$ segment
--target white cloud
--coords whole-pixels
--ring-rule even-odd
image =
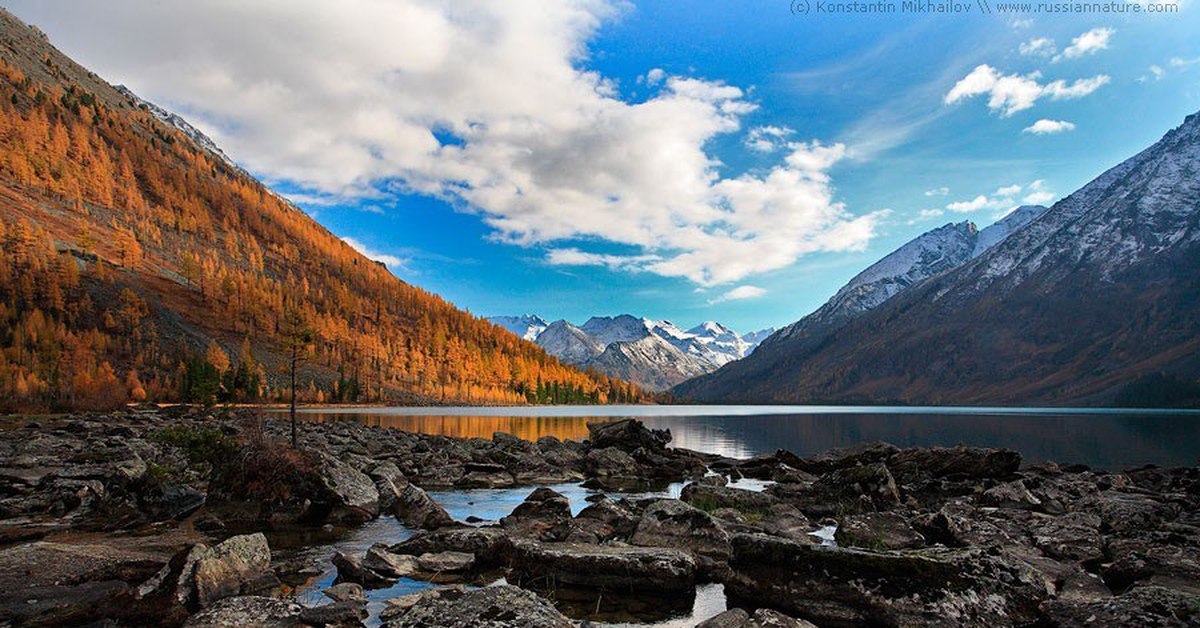
[[[1076,99],[1090,94],[1109,82],[1110,78],[1106,75],[1076,80],[1070,83],[1060,79],[1044,85],[1038,82],[1042,75],[1037,72],[1026,75],[1005,75],[991,66],[982,63],[956,83],[943,99],[946,104],[954,104],[962,100],[984,94],[989,96],[988,105],[991,110],[1000,112],[1001,116],[1008,117],[1020,111],[1032,108],[1040,98],[1049,98],[1053,100]]]
[[[1018,205],[1018,196],[1023,192],[1027,194],[1020,200],[1025,204],[1044,204],[1054,199],[1055,195],[1049,190],[1045,180],[1038,179],[1026,185],[1015,184],[998,188],[990,195],[981,194],[971,199],[949,203],[944,209],[954,212],[963,213],[975,212],[986,209],[1002,211],[1001,215],[1006,214]]]
[[[714,138],[740,131],[744,116],[757,107],[739,86],[647,69],[648,95],[626,102],[610,79],[585,68],[589,42],[601,26],[625,10],[621,0],[516,1],[460,0],[386,0],[148,3],[138,0],[113,0],[103,3],[17,0],[13,8],[71,46],[71,51],[106,77],[125,83],[144,96],[183,113],[244,165],[271,181],[287,181],[304,193],[351,197],[383,191],[417,192],[441,197],[481,217],[502,241],[543,248],[592,239],[633,249],[623,266],[708,284],[731,283],[754,274],[785,267],[810,252],[861,250],[873,236],[879,214],[856,216],[835,200],[829,170],[846,152],[840,144],[796,143],[785,145],[785,157],[761,173],[722,176],[719,159],[707,149]]]
[[[1015,184],[998,188],[994,193],[994,195],[1004,197],[1011,196],[1019,193],[1023,188],[1023,186],[1019,184]]]
[[[393,272],[405,268],[408,260],[392,255],[378,252],[371,249],[361,242],[351,237],[342,237],[342,241],[361,254],[371,260],[383,263]]]
[[[1040,179],[1032,182],[1027,188],[1028,193],[1022,200],[1024,204],[1033,205],[1043,205],[1048,204],[1058,196],[1050,191],[1045,181]]]
[[[618,255],[587,252],[574,248],[567,248],[563,249],[553,248],[547,251],[546,262],[552,265],[573,266],[600,266],[615,270],[638,270],[642,265],[653,262],[661,261],[661,257],[654,255]]]
[[[989,203],[988,197],[984,195],[978,195],[973,200],[953,202],[947,205],[946,208],[951,211],[963,213],[975,211],[988,207]]]
[[[1055,62],[1065,59],[1073,59],[1092,54],[1108,48],[1111,37],[1116,32],[1113,28],[1102,27],[1092,29],[1074,38],[1069,46],[1064,49],[1062,53],[1054,58]]]
[[[772,152],[786,145],[786,138],[795,133],[791,128],[781,126],[766,125],[752,128],[747,135],[744,142],[746,147],[756,151],[765,153]]]
[[[761,297],[766,294],[766,290],[757,286],[749,285],[741,285],[726,292],[719,296],[709,300],[708,303],[713,304],[733,300],[741,300]]]
[[[944,196],[948,195],[950,191],[948,187],[941,187],[925,191],[923,195],[927,197],[938,196]]]
[[[1019,50],[1020,54],[1025,56],[1046,57],[1051,57],[1057,53],[1057,48],[1053,39],[1042,37],[1031,39],[1019,45]]]
[[[1055,134],[1075,130],[1075,124],[1067,121],[1044,119],[1040,119],[1031,125],[1025,128],[1022,132],[1040,135]]]

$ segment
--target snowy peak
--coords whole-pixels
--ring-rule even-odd
[[[971,257],[975,258],[1005,239],[1015,231],[1036,219],[1047,211],[1047,207],[1040,205],[1026,205],[1017,208],[993,224],[979,231]]]
[[[490,317],[486,319],[525,340],[534,341],[549,325],[545,320],[538,316],[530,314],[516,316],[498,316]]]
[[[591,317],[580,327],[563,320],[548,324],[539,315],[527,314],[519,316],[493,316],[488,320],[527,340],[534,341],[549,353],[570,364],[596,368],[607,374],[628,379],[650,390],[662,390],[692,377],[713,371],[728,363],[749,355],[774,329],[760,330],[745,338],[721,323],[707,321],[686,331],[670,321],[659,321],[627,314]]]
[[[586,363],[600,354],[604,351],[605,345],[598,342],[581,329],[564,320],[559,320],[547,326],[536,338],[536,342],[547,352],[565,362],[578,365]]]
[[[615,317],[592,317],[580,328],[604,346],[616,342],[627,342],[641,339],[650,335],[653,328],[653,323],[647,319],[634,317],[628,314],[622,314]]]

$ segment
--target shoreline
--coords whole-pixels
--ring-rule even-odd
[[[786,451],[741,460],[671,448],[669,432],[647,429],[636,419],[592,424],[588,441],[526,440],[498,433],[490,440],[430,436],[350,422],[300,423],[301,451],[286,448],[287,420],[250,410],[189,410],[178,415],[133,412],[61,416],[51,428],[33,418],[0,434],[0,585],[16,586],[30,565],[42,565],[51,581],[35,583],[39,602],[31,605],[16,588],[0,599],[0,620],[78,616],[196,626],[206,617],[296,616],[296,625],[360,625],[368,597],[395,627],[432,609],[476,617],[491,596],[501,596],[524,621],[600,620],[636,611],[652,618],[645,598],[691,598],[699,585],[722,584],[728,603],[821,626],[845,626],[844,617],[879,617],[898,624],[925,623],[937,608],[956,608],[962,625],[1015,626],[1015,618],[1073,627],[1072,617],[1150,618],[1157,609],[1200,603],[1200,519],[1200,469],[1193,467],[1097,472],[1080,465],[1023,465],[1015,451],[966,447],[901,449],[877,442],[803,458]],[[498,521],[457,522],[426,490],[501,492],[519,487],[526,498]],[[337,546],[339,535],[382,517],[391,517],[413,536],[289,565],[297,551],[271,552],[286,536],[294,548]],[[337,580],[321,590],[330,595],[363,585],[362,597],[304,608],[274,597],[332,569]],[[200,591],[178,562],[199,551],[221,585]],[[399,578],[448,586],[390,600],[377,597]],[[677,499],[654,491],[669,483],[686,483]],[[812,533],[833,527],[835,544],[826,548]],[[578,486],[574,499],[540,486]],[[500,579],[510,583],[481,595],[472,589]],[[81,561],[96,568],[74,575],[62,571]],[[334,614],[339,623],[313,624],[317,613]],[[743,477],[763,490],[743,489]],[[983,596],[991,605],[967,603]]]

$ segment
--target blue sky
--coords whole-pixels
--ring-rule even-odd
[[[580,322],[592,315],[631,313],[689,325],[716,319],[742,331],[786,324],[813,310],[856,272],[913,236],[949,221],[972,220],[982,227],[1024,199],[1054,201],[1154,141],[1200,107],[1200,12],[1186,1],[1177,13],[1156,15],[791,15],[786,1],[490,3],[356,0],[343,3],[264,2],[252,9],[214,0],[181,7],[134,1],[30,0],[7,3],[17,15],[42,27],[60,48],[104,76],[181,113],[214,137],[230,155],[296,201],[335,233],[388,263],[394,273],[479,314],[533,313]]]

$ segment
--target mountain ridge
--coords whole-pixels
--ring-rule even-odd
[[[1000,404],[1095,405],[1112,403],[1124,388],[1158,371],[1193,382],[1200,376],[1200,323],[1194,313],[1200,308],[1200,181],[1200,114],[1193,114],[1153,145],[1109,169],[977,257],[945,273],[932,276],[866,314],[827,334],[765,341],[751,358],[675,388],[677,394],[698,400],[715,401],[953,404]]]

